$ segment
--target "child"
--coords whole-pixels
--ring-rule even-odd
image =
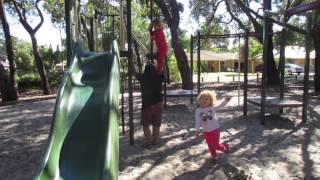
[[[196,110],[195,115],[195,120],[196,136],[198,139],[200,132],[200,126],[202,126],[204,130],[204,135],[209,148],[210,153],[214,161],[215,159],[216,161],[216,150],[220,151],[225,152],[229,151],[229,146],[225,143],[221,144],[219,143],[220,135],[220,128],[216,114],[216,111],[215,111],[217,107],[213,107],[216,105],[216,93],[213,91],[204,90],[198,95],[197,99],[199,106]],[[230,99],[228,96],[219,106],[220,107],[225,106],[226,104]]]
[[[142,106],[141,121],[143,128],[145,139],[144,147],[148,147],[153,144],[153,145],[158,144],[159,138],[162,114],[163,109],[162,96],[162,83],[164,79],[164,75],[156,73],[156,68],[153,64],[149,64],[145,66],[144,74],[138,75],[138,79],[141,85]],[[153,128],[152,137],[151,136],[151,132],[149,128],[150,124]]]
[[[165,37],[163,30],[164,29],[162,24],[160,20],[156,19],[154,20],[153,20],[149,28],[149,31],[151,39],[155,41],[157,49],[156,60],[157,58],[157,71],[159,74],[163,74],[163,69],[165,58],[167,54],[168,49]]]

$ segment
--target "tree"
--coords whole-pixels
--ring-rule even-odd
[[[171,43],[177,62],[178,69],[179,69],[182,80],[182,88],[185,89],[189,89],[193,86],[192,85],[190,81],[190,76],[191,76],[186,54],[183,48],[183,44],[181,43],[180,36],[180,32],[179,28],[180,18],[179,12],[184,10],[183,9],[182,5],[175,0],[167,0],[169,1],[161,0],[156,0],[155,2],[161,10],[161,11],[168,26],[170,30],[171,36]]]
[[[13,50],[15,57],[15,61],[17,68],[18,70],[19,68],[19,72],[26,73],[32,72],[36,70],[36,66],[34,60],[33,52],[32,51],[32,47],[31,43],[15,37],[13,37]]]
[[[4,5],[4,0],[0,0],[0,17],[4,33],[5,37],[6,48],[6,52],[9,63],[9,81],[7,85],[1,89],[7,88],[8,89],[4,91],[8,93],[3,93],[2,96],[2,101],[6,101],[17,100],[19,97],[18,88],[16,78],[16,69],[14,61],[14,56],[12,46],[12,39],[10,33],[10,28],[6,17]]]
[[[261,20],[261,16],[256,12],[251,9],[250,6],[252,1],[246,1],[236,0],[232,1],[228,0],[222,0],[202,1],[190,0],[192,7],[192,13],[193,17],[197,18],[204,17],[207,23],[213,24],[220,23],[231,24],[233,22],[237,23],[238,27],[244,31],[250,30],[256,32],[261,35],[255,37],[259,40],[260,43],[264,42],[262,38],[263,30],[263,25]],[[273,38],[271,35],[267,37],[269,42],[267,50],[267,57],[268,61],[267,66],[267,84],[279,84],[279,76],[273,54]],[[270,0],[254,1],[259,3],[261,7],[267,10],[271,10],[272,4]],[[227,13],[219,14],[219,10],[223,4],[225,5]],[[272,29],[272,22],[267,22],[267,26]]]
[[[41,55],[39,51],[38,44],[37,40],[35,36],[37,31],[39,30],[42,25],[44,21],[44,18],[42,13],[39,7],[39,2],[42,0],[30,1],[24,1],[10,0],[13,4],[15,11],[18,15],[19,16],[19,20],[22,25],[29,34],[31,39],[33,52],[37,68],[39,74],[41,79],[41,83],[43,91],[43,94],[46,95],[50,94],[49,85],[46,70],[42,60]],[[40,20],[38,24],[33,28],[29,22],[31,18],[32,15],[34,18],[36,13],[40,18]]]

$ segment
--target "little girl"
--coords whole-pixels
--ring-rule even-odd
[[[220,137],[220,127],[217,118],[215,109],[218,107],[222,107],[225,106],[230,99],[230,97],[225,98],[225,100],[218,106],[214,107],[216,104],[216,93],[213,91],[204,90],[198,95],[197,99],[199,106],[196,110],[195,115],[195,120],[196,136],[198,139],[200,132],[200,126],[202,126],[204,130],[204,136],[209,148],[209,150],[213,159],[216,160],[216,150],[218,150],[224,152],[228,152],[229,150],[229,146],[225,143],[221,144],[219,143]]]
[[[156,44],[157,50],[156,59],[157,57],[157,71],[159,74],[163,74],[163,67],[165,59],[168,49],[165,37],[163,30],[163,27],[161,21],[157,19],[153,20],[149,28],[149,32],[150,34],[151,40],[154,40]]]

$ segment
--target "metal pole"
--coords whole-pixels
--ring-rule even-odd
[[[150,23],[152,23],[153,17],[153,0],[150,0]],[[151,38],[150,41],[150,53],[153,53],[153,42]],[[150,61],[153,62],[153,59]]]
[[[302,118],[302,122],[306,122],[307,118],[307,112],[309,97],[308,99],[309,81],[309,68],[310,60],[311,42],[311,28],[312,20],[311,15],[307,15],[307,33],[305,38],[306,54],[305,63],[304,80],[304,84],[303,103],[303,107]]]
[[[164,77],[164,85],[163,89],[164,93],[163,97],[164,101],[164,107],[165,111],[167,108],[167,73]],[[165,58],[165,67],[169,67],[167,65],[167,55]],[[165,72],[167,72],[166,69]]]
[[[67,59],[67,67],[69,67],[71,60],[71,47],[72,49],[71,40],[71,23],[70,18],[71,2],[73,1],[67,1],[65,4],[65,13],[66,29],[66,43]]]
[[[124,123],[124,83],[121,83],[121,111],[122,125],[122,134],[124,135],[125,134]]]
[[[130,131],[129,129],[130,135],[130,145],[134,145],[134,131],[133,112],[133,97],[132,78],[132,71],[133,67],[132,56],[132,36],[131,12],[131,0],[126,0],[127,10],[127,35],[128,53],[128,81],[129,99],[129,121]]]
[[[197,91],[199,95],[200,92],[200,78],[201,74],[200,65],[201,61],[200,63],[200,31],[197,31],[197,67],[198,71],[197,82],[198,82],[197,87]]]
[[[122,52],[125,48],[125,32],[124,17],[123,2],[124,1],[120,0],[120,38],[119,36],[120,40],[120,50],[122,50]]]
[[[191,104],[193,104],[193,42],[194,44],[193,39],[193,35],[191,35],[190,40],[190,74],[191,90]]]
[[[268,54],[268,41],[269,25],[267,17],[267,13],[264,13],[264,17],[263,36],[263,68],[261,84],[261,105],[260,110],[261,120],[261,124],[264,124],[265,122],[265,113],[266,97],[265,92],[266,84],[267,66],[268,66],[267,64],[268,58],[267,60]]]
[[[239,50],[239,55],[238,59],[239,57],[238,62],[238,84],[237,82],[238,86],[237,84],[238,88],[238,106],[240,106],[240,72],[241,68],[240,67],[241,63],[240,56],[240,35],[238,39],[239,41],[239,48],[238,46]]]
[[[248,48],[249,38],[248,33],[250,32],[246,31],[245,34],[244,52],[244,91],[243,108],[243,112],[244,116],[247,116],[247,99],[248,83]]]
[[[280,81],[280,100],[283,100],[284,98],[284,77],[285,73],[284,69],[285,65],[285,54],[286,38],[286,32],[287,32],[286,28],[284,28],[281,33],[282,36],[280,50],[280,63],[279,61],[280,65],[281,69],[280,69],[281,71],[280,76],[281,74]],[[281,115],[283,112],[283,108],[280,108],[279,111]]]

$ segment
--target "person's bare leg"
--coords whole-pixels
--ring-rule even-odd
[[[149,128],[149,126],[144,126],[143,129],[144,134],[145,138],[145,141],[143,145],[145,147],[147,147],[151,145],[151,132]]]
[[[159,143],[160,135],[160,127],[157,127],[153,126],[153,137],[152,144],[155,145]]]

